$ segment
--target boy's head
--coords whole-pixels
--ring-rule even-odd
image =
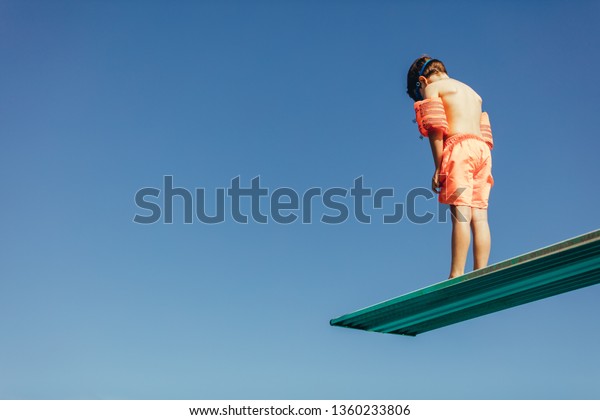
[[[419,82],[420,77],[428,78],[430,76],[437,73],[440,74],[446,74],[447,72],[445,66],[440,60],[434,59],[428,56],[422,56],[414,61],[409,70],[407,76],[407,93],[415,102],[423,99],[420,92],[421,81]]]

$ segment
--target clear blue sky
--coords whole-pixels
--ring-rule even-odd
[[[350,188],[361,174],[367,187],[393,188],[400,202],[412,188],[427,187],[433,168],[428,142],[419,140],[411,101],[405,93],[406,70],[424,52],[444,60],[451,76],[468,83],[480,93],[491,118],[496,142],[490,216],[493,238],[492,263],[599,228],[597,113],[600,89],[595,76],[600,65],[598,17],[600,5],[593,1],[487,2],[315,1],[95,1],[0,1],[0,167],[3,195],[0,211],[0,398],[73,399],[359,399],[600,398],[600,335],[598,330],[600,286],[588,288],[437,330],[414,338],[329,327],[328,319],[445,279],[448,271],[450,223],[382,223],[380,211],[369,225],[351,219],[339,225],[258,223],[184,224],[181,201],[175,203],[175,223],[135,224],[135,192],[142,187],[161,188],[163,175],[172,175],[178,188],[226,188],[237,175],[245,188],[256,175],[268,189]],[[418,211],[438,211],[434,201],[422,199]]]

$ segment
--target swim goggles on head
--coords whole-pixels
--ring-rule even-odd
[[[415,96],[417,100],[418,101],[423,100],[423,98],[420,92],[420,88],[421,84],[419,80],[417,80],[414,91]],[[418,77],[420,78],[423,74],[426,67],[433,59],[428,59],[424,64],[421,69]]]

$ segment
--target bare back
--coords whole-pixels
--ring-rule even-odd
[[[449,127],[447,137],[457,134],[475,134],[481,137],[480,125],[480,121],[482,110],[482,99],[471,87],[457,80],[449,78],[444,78],[428,84],[425,90],[425,98],[439,97],[443,100]]]

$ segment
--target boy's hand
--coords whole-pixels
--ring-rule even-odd
[[[437,194],[439,194],[441,190],[441,184],[439,178],[439,169],[436,169],[433,175],[432,179],[432,183],[431,185],[432,191],[436,193]]]

